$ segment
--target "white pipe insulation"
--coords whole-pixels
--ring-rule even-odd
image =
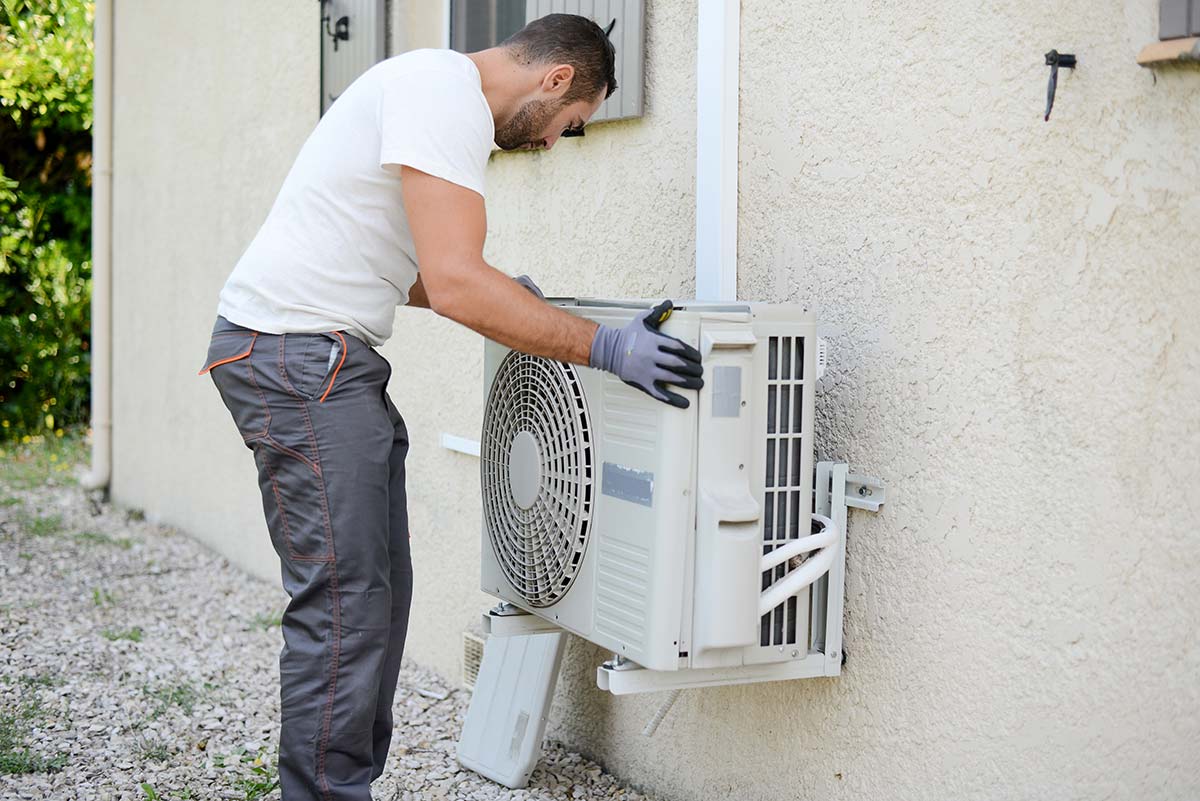
[[[113,0],[96,0],[94,8],[94,48],[92,196],[92,272],[91,315],[91,400],[92,462],[90,471],[79,479],[86,489],[106,489],[111,479],[112,442],[111,366],[112,362],[112,251],[111,244],[112,222],[112,200]]]

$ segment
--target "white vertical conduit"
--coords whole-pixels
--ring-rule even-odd
[[[92,464],[90,471],[80,478],[81,484],[88,489],[105,489],[110,482],[112,446],[111,393],[112,330],[111,319],[112,254],[111,249],[112,148],[113,50],[113,0],[96,0],[94,10],[94,47],[92,200],[91,389]]]
[[[697,69],[696,257],[696,296],[697,300],[728,301],[736,299],[737,281],[738,108],[740,0],[699,0]]]

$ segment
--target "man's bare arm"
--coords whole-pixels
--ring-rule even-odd
[[[486,213],[483,198],[475,192],[406,166],[402,167],[402,187],[404,203],[420,266],[422,287],[430,309],[504,345],[526,353],[587,366],[597,324],[569,314],[541,300],[505,274],[487,264],[482,254],[486,231]]]

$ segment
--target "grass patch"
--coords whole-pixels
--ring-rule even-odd
[[[28,677],[22,677],[20,680],[21,685],[31,689],[55,687],[63,685],[66,679],[62,676],[54,673],[45,672]]]
[[[22,526],[30,536],[37,537],[51,536],[60,533],[63,529],[62,516],[57,514],[44,517],[39,516],[27,517],[22,521]]]
[[[13,497],[5,497],[0,500],[0,507],[7,507],[18,506],[21,502],[19,498]]]
[[[159,762],[165,762],[172,756],[173,752],[171,748],[165,743],[147,740],[139,740],[136,745],[138,753],[143,760]]]
[[[143,688],[144,693],[157,703],[151,714],[151,718],[158,718],[172,707],[178,707],[187,715],[191,715],[197,702],[201,699],[201,693],[194,688],[190,683],[182,682],[168,684],[154,689],[148,686]]]
[[[268,795],[279,787],[279,781],[276,761],[271,759],[265,748],[255,753],[249,752],[244,747],[240,747],[230,756],[219,755],[214,757],[213,763],[216,768],[232,772],[228,778],[233,787],[243,793],[246,801],[256,801]]]
[[[74,484],[78,482],[71,468],[86,462],[88,446],[85,428],[56,431],[51,435],[25,436],[13,441],[0,442],[0,483],[16,489],[31,489],[50,482],[61,484]]]
[[[0,709],[0,775],[15,775],[56,772],[65,767],[68,758],[64,753],[48,758],[33,753],[25,743],[33,727],[45,725],[45,715],[40,699],[30,692],[18,701],[16,708]],[[35,686],[44,679],[37,677],[21,682],[29,686]]]
[[[197,798],[190,788],[185,788],[173,794],[169,797],[160,795],[153,786],[149,782],[138,785],[147,801],[193,801]]]
[[[142,642],[144,633],[140,627],[135,627],[125,630],[105,629],[100,633],[104,638],[111,641],[125,640],[138,643]]]
[[[283,611],[265,615],[260,613],[255,615],[252,622],[257,627],[266,630],[275,627],[280,627],[282,622]]]
[[[93,604],[97,607],[111,606],[115,604],[117,599],[115,595],[107,590],[99,588],[93,588],[92,595]]]
[[[86,531],[75,534],[75,538],[81,542],[91,544],[103,544],[116,546],[122,549],[127,550],[132,547],[133,541],[128,537],[116,538],[104,533],[92,531]]]

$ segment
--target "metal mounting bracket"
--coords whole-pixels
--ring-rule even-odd
[[[562,633],[563,629],[540,617],[529,613],[511,603],[503,601],[483,614],[481,624],[484,634],[488,636],[505,637],[547,633]]]
[[[847,474],[845,481],[845,506],[873,512],[877,512],[886,499],[886,489],[880,479],[857,474]]]

